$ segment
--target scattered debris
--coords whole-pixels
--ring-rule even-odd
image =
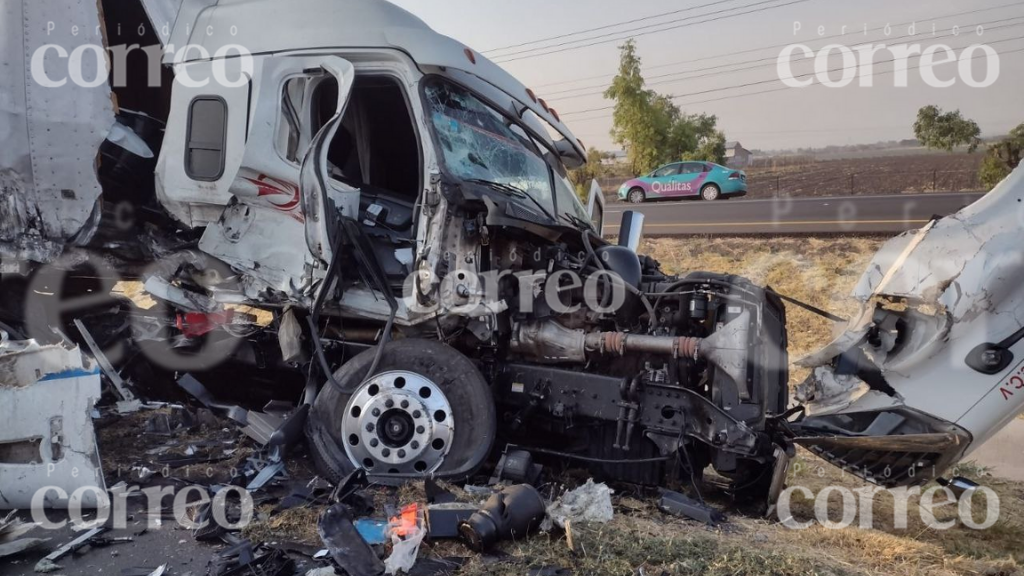
[[[248,426],[248,417],[249,411],[236,405],[226,404],[219,402],[215,398],[195,377],[190,374],[185,374],[176,381],[180,387],[197,399],[208,408],[220,410],[224,411],[230,419],[244,426]]]
[[[58,488],[70,494],[83,487],[105,489],[92,416],[94,406],[101,397],[100,372],[83,357],[78,347],[65,344],[41,345],[34,340],[12,341],[5,338],[0,346],[0,369],[5,375],[0,387],[0,477],[5,479],[0,496],[0,509],[29,509],[38,489],[45,486]],[[67,499],[58,497],[57,490],[49,489],[43,498],[44,506],[52,508],[66,507]],[[95,494],[89,491],[83,497],[83,507],[92,508],[97,504]]]
[[[345,504],[335,504],[324,512],[319,521],[318,532],[322,541],[326,545],[330,555],[338,566],[350,576],[376,576],[384,573],[385,567],[374,551],[362,538],[354,526],[350,511]]]
[[[391,532],[392,552],[385,561],[385,572],[390,575],[411,572],[416,563],[420,546],[426,535],[426,531],[419,513],[419,508],[415,503],[403,508],[397,526],[393,519]]]
[[[542,466],[534,463],[532,454],[525,450],[516,449],[508,451],[501,457],[490,481],[492,485],[505,481],[528,484],[536,486],[543,470]]]
[[[459,538],[459,525],[469,519],[479,509],[476,505],[452,502],[448,503],[428,505],[425,518],[428,538],[432,540]]]
[[[594,483],[590,478],[585,484],[565,494],[548,508],[547,513],[553,523],[564,529],[566,521],[570,520],[574,522],[592,522],[603,523],[611,521],[614,513],[611,498],[612,490],[606,485],[602,483]]]
[[[726,521],[725,515],[703,503],[690,498],[683,494],[669,490],[662,490],[658,506],[661,511],[672,515],[686,517],[711,525],[717,525]]]
[[[427,504],[442,504],[455,502],[457,498],[452,492],[443,488],[432,478],[427,477],[424,481],[424,491],[426,495]]]
[[[467,520],[459,525],[459,531],[468,546],[475,551],[485,551],[500,540],[523,538],[531,531],[537,529],[545,518],[545,502],[536,489],[529,485],[521,484],[508,487],[491,497],[480,510],[475,513]]]
[[[75,319],[74,323],[98,365],[111,383],[121,400],[116,405],[118,413],[125,414],[138,411],[142,406],[141,401],[136,398],[128,383],[123,380],[120,374],[113,366],[84,324],[80,319]]]
[[[354,525],[360,536],[370,545],[380,545],[388,542],[389,530],[389,521],[382,519],[361,518],[355,521]]]
[[[98,536],[105,532],[107,528],[99,527],[88,531],[54,551],[39,561],[35,567],[35,571],[39,573],[46,573],[56,571],[62,568],[55,563],[61,558],[89,544]]]
[[[27,523],[15,518],[16,512],[12,511],[5,517],[0,519],[0,558],[20,554],[36,548],[49,541],[48,539],[28,538],[21,538],[37,527],[35,523]]]

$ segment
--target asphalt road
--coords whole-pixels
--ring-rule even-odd
[[[920,228],[935,215],[944,216],[955,212],[981,197],[980,193],[932,193],[918,194],[866,195],[831,197],[762,199],[747,197],[709,202],[692,199],[649,202],[637,205],[615,203],[608,205],[606,212],[606,232],[616,235],[624,210],[637,210],[645,214],[645,236],[668,236],[701,234],[894,233]]]

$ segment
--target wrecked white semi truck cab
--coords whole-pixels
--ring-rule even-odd
[[[119,301],[113,316],[131,318],[131,328],[104,319],[104,342],[137,349],[118,369],[135,369],[141,356],[173,374],[216,369],[199,353],[224,348],[222,363],[256,367],[255,376],[227,378],[243,397],[266,374],[288,374],[305,382],[298,409],[266,434],[268,443],[289,444],[303,425],[320,470],[335,480],[360,467],[383,482],[428,475],[461,480],[479,469],[498,447],[513,445],[586,463],[606,477],[655,486],[678,476],[695,481],[709,465],[730,481],[734,493],[764,498],[779,490],[796,440],[841,464],[858,441],[971,444],[973,429],[954,410],[965,402],[903,393],[885,367],[856,354],[864,342],[882,342],[890,356],[924,349],[916,310],[885,312],[872,332],[869,313],[861,335],[823,355],[805,397],[807,410],[790,423],[785,308],[778,294],[735,276],[699,272],[667,276],[653,259],[636,254],[643,217],[627,212],[614,245],[603,238],[603,196],[594,186],[586,208],[578,199],[566,171],[584,163],[586,149],[542,99],[477,52],[433,31],[416,17],[382,0],[148,0],[141,2],[101,2],[106,27],[96,26],[97,40],[113,46],[114,25],[151,27],[168,52],[163,71],[127,60],[125,86],[115,84],[116,124],[107,85],[84,90],[68,85],[60,97],[97,110],[61,109],[46,121],[27,103],[5,122],[25,124],[31,161],[5,163],[5,201],[19,209],[5,213],[2,250],[17,263],[5,278],[5,292],[43,285],[56,268],[72,280],[100,276],[108,269],[140,278],[163,312],[156,313]],[[72,322],[68,314],[38,313],[11,297],[3,313],[9,328],[42,338]],[[26,0],[19,8],[27,29],[100,18],[84,2],[59,15]],[[860,383],[883,392],[886,430],[860,425],[864,409],[852,399]],[[39,154],[33,135],[72,127],[79,138],[72,147],[48,140],[49,154]],[[273,312],[270,323],[248,320],[238,304]],[[49,184],[45,168],[63,159],[63,180]],[[63,296],[96,290],[69,283],[50,291]],[[60,227],[34,226],[40,220],[13,216],[43,212]],[[963,450],[943,450],[935,470],[953,463]],[[1020,405],[1013,402],[984,428],[992,431]],[[902,465],[920,469],[923,453],[909,450]],[[152,90],[146,80],[174,75],[165,89]],[[945,321],[954,328],[961,319],[932,315],[920,323]],[[60,52],[50,50],[41,61],[48,71]],[[868,465],[896,457],[885,447]],[[845,373],[851,356],[865,372]],[[22,46],[45,42],[29,33]],[[979,308],[971,319],[994,314]]]
[[[959,212],[889,241],[876,255],[852,293],[862,304],[861,311],[834,342],[797,363],[813,369],[812,375],[795,392],[805,411],[793,426],[798,442],[830,461],[883,486],[919,484],[935,478],[987,440],[1020,413],[1024,405],[1024,248],[1021,241],[1024,216],[1024,173],[1020,168],[985,196]]]

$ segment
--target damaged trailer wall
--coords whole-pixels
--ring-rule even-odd
[[[4,71],[4,89],[0,91],[0,200],[0,256],[15,262],[4,267],[4,272],[17,271],[21,261],[51,262],[62,253],[66,241],[86,243],[99,220],[97,202],[102,192],[96,176],[96,158],[100,146],[115,120],[110,88],[105,81],[95,88],[84,88],[70,78],[68,55],[81,46],[105,47],[95,0],[65,0],[57,11],[50,2],[31,0],[4,0],[0,5],[0,20],[5,31],[0,37],[0,70]],[[81,77],[89,83],[107,72],[97,50],[87,49],[82,54]],[[38,82],[42,72],[58,86],[47,87]],[[34,79],[31,66],[34,55],[42,64]],[[47,45],[57,45],[42,52],[37,52]]]

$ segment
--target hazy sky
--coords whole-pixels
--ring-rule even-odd
[[[685,112],[715,114],[728,139],[741,141],[747,148],[771,149],[860,143],[910,138],[916,110],[927,103],[956,110],[977,121],[986,135],[1001,135],[1024,120],[1024,0],[857,0],[631,0],[391,0],[421,17],[436,30],[455,38],[501,63],[501,54],[576,41],[559,48],[601,42],[590,47],[507,62],[503,66],[552,104],[587,146],[616,149],[609,136],[610,111],[572,114],[610,105],[599,92],[617,71],[619,41],[606,41],[631,35],[636,39],[650,87],[664,94],[685,95],[675,100]],[[775,62],[784,44],[804,43],[815,51],[832,42],[852,46],[860,44],[947,44],[960,56],[963,47],[976,43],[986,43],[999,53],[999,78],[990,88],[969,88],[960,78],[956,62],[935,67],[938,79],[957,79],[954,87],[932,88],[922,80],[917,57],[909,59],[908,87],[894,87],[890,51],[876,53],[874,86],[834,88],[817,85],[806,88],[786,88],[778,78]],[[985,77],[985,59],[979,51],[970,63],[978,81]],[[839,53],[827,65],[837,81],[844,65]],[[813,61],[795,62],[794,74],[813,72]],[[488,50],[553,37],[557,39],[496,52]],[[693,10],[627,24],[622,22],[689,8]],[[825,40],[818,37],[818,26],[824,26],[826,36],[841,35],[845,24],[847,36]],[[882,30],[864,35],[865,24],[869,30],[892,25],[888,40]],[[905,38],[911,21],[916,22],[916,38]],[[603,29],[571,37],[569,33],[599,27]],[[953,25],[961,26],[958,37],[952,37]],[[984,24],[984,34],[976,35],[977,24]],[[794,34],[794,22],[800,22],[802,29]],[[733,14],[769,8],[742,16]],[[535,51],[506,57],[530,56]],[[674,74],[657,80],[652,76]]]

